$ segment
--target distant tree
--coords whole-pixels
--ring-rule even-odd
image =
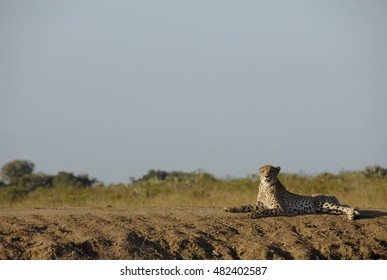
[[[78,188],[86,187],[91,186],[98,181],[94,178],[89,178],[88,174],[84,174],[77,176],[76,176],[71,172],[66,172],[62,171],[53,177],[52,181],[52,185],[55,187],[66,187],[70,186]]]
[[[168,172],[160,170],[156,170],[150,169],[147,174],[145,174],[141,179],[140,177],[139,181],[147,181],[152,180],[163,181],[167,178],[168,174]]]
[[[52,183],[54,187],[60,187],[75,186],[76,180],[76,179],[73,173],[71,173],[62,171],[53,177],[53,181]]]
[[[377,165],[373,165],[375,166],[369,166],[364,169],[364,171],[362,171],[363,176],[367,178],[383,178],[387,176],[387,169]]]
[[[32,174],[33,171],[35,166],[31,161],[25,160],[16,160],[9,162],[4,165],[1,170],[1,175],[4,181],[8,181],[7,182],[12,184],[13,180],[17,180],[25,175],[30,174]]]
[[[95,178],[90,178],[88,174],[84,173],[77,176],[76,177],[79,186],[84,187],[92,186],[94,184],[98,182],[99,181]]]
[[[190,173],[178,171],[173,171],[169,172],[161,170],[156,170],[150,169],[147,174],[143,175],[140,179],[136,180],[135,178],[131,177],[130,181],[135,182],[158,181],[158,182],[167,180],[180,181],[190,181],[194,182],[203,181],[216,181],[216,178],[212,175],[208,173],[206,173],[200,170],[197,172],[192,172]]]
[[[12,181],[12,185],[22,187],[28,191],[31,191],[39,187],[48,188],[46,187],[51,187],[53,177],[49,175],[47,175],[43,173],[39,173],[37,174],[26,174],[19,178],[15,179]]]

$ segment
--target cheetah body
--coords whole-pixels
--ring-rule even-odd
[[[239,207],[225,208],[224,210],[228,212],[252,212],[252,218],[257,218],[269,216],[291,215],[304,214],[328,213],[331,214],[346,214],[350,221],[360,215],[358,211],[346,205],[342,205],[335,196],[328,195],[314,194],[310,196],[307,196],[295,194],[288,191],[286,189],[278,179],[277,175],[280,171],[280,167],[274,167],[270,165],[267,165],[260,168],[260,184],[256,204],[244,205]]]

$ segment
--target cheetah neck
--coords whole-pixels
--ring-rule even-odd
[[[279,180],[274,181],[276,182],[271,183],[265,182],[261,182],[259,188],[262,191],[271,191],[269,192],[276,191],[286,191],[286,189]]]

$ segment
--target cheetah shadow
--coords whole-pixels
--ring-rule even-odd
[[[360,219],[371,219],[379,217],[383,217],[387,216],[387,211],[373,210],[361,210],[360,208],[360,217],[357,218]]]

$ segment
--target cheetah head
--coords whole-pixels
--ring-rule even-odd
[[[273,184],[278,180],[277,176],[279,173],[281,168],[278,166],[279,167],[274,167],[270,165],[264,165],[266,166],[262,166],[259,170],[260,174],[260,179],[261,183],[266,185],[269,184]]]

